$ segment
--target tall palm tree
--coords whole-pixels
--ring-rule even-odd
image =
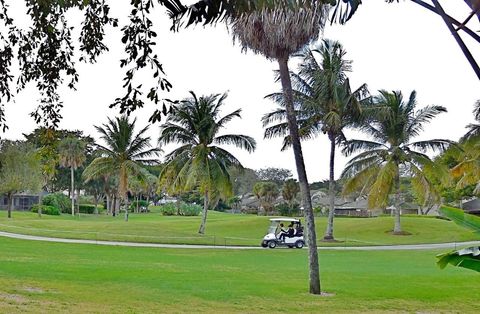
[[[282,5],[256,10],[236,16],[231,20],[231,27],[234,38],[240,42],[244,49],[250,49],[254,52],[263,55],[269,59],[275,60],[279,63],[280,79],[285,100],[285,107],[288,120],[288,124],[298,175],[304,210],[306,229],[307,244],[309,248],[309,268],[310,292],[314,294],[321,294],[315,225],[310,193],[300,140],[294,105],[291,80],[289,74],[288,61],[290,56],[300,50],[307,44],[318,37],[328,15],[329,6],[317,1],[311,1],[307,7],[303,1],[289,1],[289,6]]]
[[[60,160],[60,164],[64,167],[69,167],[71,174],[71,200],[72,216],[76,215],[75,214],[75,200],[74,177],[74,171],[78,168],[85,162],[86,158],[85,151],[86,147],[86,143],[78,138],[72,137],[65,137],[59,144],[58,148]]]
[[[355,191],[362,190],[368,192],[368,207],[373,208],[383,208],[387,206],[390,194],[395,193],[394,200],[395,223],[393,233],[402,234],[400,219],[400,207],[401,203],[400,188],[400,178],[401,174],[411,176],[414,193],[421,194],[435,193],[435,189],[427,174],[438,173],[440,177],[444,171],[441,166],[435,163],[424,153],[428,150],[443,150],[453,143],[447,140],[439,139],[413,142],[412,139],[419,135],[427,123],[440,113],[448,111],[443,106],[427,106],[419,110],[415,110],[417,104],[416,99],[416,93],[412,92],[408,100],[404,101],[402,93],[398,91],[390,92],[381,89],[379,96],[374,97],[374,102],[380,109],[372,112],[369,121],[360,129],[372,137],[372,141],[362,140],[351,140],[346,142],[344,152],[348,155],[357,152],[361,152],[348,162],[341,176],[348,180],[344,187],[344,193],[349,194]]]
[[[480,135],[480,100],[479,100],[475,103],[473,112],[475,120],[479,123],[472,123],[467,126],[468,130],[469,129],[467,133],[462,137],[462,141],[470,139],[474,137],[479,137]]]
[[[159,143],[163,145],[176,143],[181,145],[166,156],[165,165],[161,171],[159,178],[162,185],[168,188],[168,192],[173,193],[191,190],[197,188],[204,196],[204,202],[201,225],[198,232],[204,235],[206,224],[208,208],[218,201],[220,197],[229,197],[232,193],[232,184],[229,172],[230,167],[244,168],[238,159],[219,145],[233,145],[252,153],[256,147],[255,139],[245,135],[229,134],[218,134],[233,118],[241,118],[241,108],[222,117],[219,112],[228,94],[203,96],[199,98],[191,91],[191,97],[184,100],[168,115],[166,123],[162,125]]]
[[[100,138],[104,141],[105,145],[97,144],[98,150],[101,156],[94,159],[90,165],[85,169],[83,174],[86,180],[108,176],[118,177],[118,197],[122,200],[125,207],[125,221],[128,221],[128,179],[129,175],[142,176],[143,172],[142,170],[144,165],[154,164],[158,161],[154,158],[159,154],[160,149],[151,145],[151,138],[145,135],[149,129],[148,125],[135,134],[135,127],[136,119],[130,121],[127,116],[113,119],[108,118],[108,123],[95,127],[100,134]]]
[[[297,105],[297,116],[300,123],[300,138],[309,139],[319,133],[326,134],[330,141],[329,184],[329,213],[327,227],[324,240],[334,240],[333,231],[335,188],[335,172],[334,174],[336,145],[345,140],[344,129],[358,124],[361,117],[362,103],[369,100],[368,87],[364,84],[352,92],[346,72],[351,71],[351,61],[344,58],[346,52],[339,42],[324,39],[321,44],[314,49],[307,48],[299,55],[302,59],[299,73],[291,73],[294,89],[294,94]],[[268,127],[265,133],[266,137],[285,135],[288,128],[285,122],[285,109],[281,108],[264,116],[263,121],[265,126],[280,119],[281,123]],[[284,107],[284,100],[282,95],[277,93],[267,96],[278,102]],[[288,135],[284,141],[284,147],[290,143],[290,138]],[[316,57],[316,53],[320,58],[320,63]]]

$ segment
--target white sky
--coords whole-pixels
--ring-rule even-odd
[[[366,82],[373,94],[379,89],[400,90],[407,96],[413,89],[417,91],[419,107],[433,104],[444,105],[449,110],[427,126],[422,138],[444,138],[456,140],[465,132],[465,126],[473,121],[472,112],[474,102],[480,98],[480,83],[443,21],[440,17],[408,1],[402,1],[398,4],[387,4],[382,1],[366,1],[346,26],[327,26],[324,34],[326,38],[339,40],[347,51],[347,58],[353,60],[353,72],[349,75],[354,88]],[[158,53],[174,89],[164,97],[175,99],[187,97],[189,89],[195,91],[197,95],[229,92],[224,113],[242,107],[244,119],[232,122],[226,132],[243,133],[254,137],[258,142],[257,152],[250,154],[231,148],[245,166],[256,169],[264,167],[285,167],[296,173],[292,151],[280,152],[281,139],[263,141],[263,130],[260,121],[262,115],[275,108],[275,104],[263,99],[265,95],[280,90],[280,86],[273,82],[273,71],[278,66],[257,55],[242,53],[238,46],[233,45],[231,37],[223,24],[212,27],[194,27],[175,33],[169,31],[170,22],[163,12],[163,8],[157,10],[159,17],[156,26],[159,36]],[[81,130],[96,138],[94,126],[106,122],[107,116],[114,117],[118,112],[107,107],[115,98],[123,95],[122,86],[123,71],[119,67],[119,61],[123,54],[123,48],[120,42],[121,34],[119,28],[108,30],[107,39],[110,52],[102,56],[97,64],[78,64],[80,79],[76,92],[63,88],[61,94],[65,105],[60,128]],[[36,127],[29,115],[37,105],[38,95],[33,85],[16,96],[15,103],[7,104],[7,118],[10,129],[2,137],[16,139],[22,138],[22,133],[29,133]],[[329,146],[326,138],[322,136],[303,145],[309,181],[328,179],[328,168]],[[470,11],[462,0],[441,1],[446,11],[462,21]],[[111,1],[112,5],[112,15],[120,18],[121,26],[129,12],[129,1]],[[18,1],[6,0],[12,4],[18,22],[28,24],[28,19]],[[467,36],[463,36],[473,55],[480,63],[480,45]],[[154,108],[152,104],[137,113],[139,125],[145,125]],[[339,155],[336,167],[337,177],[343,168],[347,159]],[[78,11],[72,11],[70,21],[76,26],[81,17]],[[153,125],[150,134],[156,140],[159,134],[159,125]],[[480,29],[478,21],[475,17],[469,25],[475,31]],[[164,151],[169,152],[172,147],[166,147]]]

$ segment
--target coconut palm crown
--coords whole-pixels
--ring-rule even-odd
[[[229,197],[232,193],[232,184],[229,172],[230,167],[243,167],[236,157],[221,146],[226,145],[233,145],[252,153],[256,147],[256,143],[253,138],[245,135],[231,134],[219,134],[233,118],[241,118],[241,109],[236,110],[224,116],[220,116],[220,110],[228,94],[203,96],[198,98],[192,91],[191,97],[184,100],[168,115],[166,122],[162,125],[159,143],[163,145],[175,143],[180,145],[165,157],[165,163],[159,178],[161,186],[167,187],[167,192],[173,193],[198,189],[204,194],[204,205],[199,233],[204,234],[208,208],[216,203],[220,197]]]
[[[142,176],[142,166],[157,163],[156,157],[160,152],[159,147],[152,147],[150,137],[145,135],[149,128],[148,125],[135,134],[135,127],[136,119],[131,120],[126,116],[122,116],[114,119],[108,119],[108,123],[95,127],[100,134],[105,145],[97,144],[98,150],[100,157],[95,158],[89,166],[84,171],[83,175],[87,180],[107,176],[116,176],[118,179],[118,196],[123,200],[125,208],[125,220],[128,220],[128,210],[126,209],[128,186],[128,177],[133,175],[138,176]]]
[[[462,137],[461,141],[464,141],[470,139],[474,137],[480,137],[480,100],[479,100],[475,103],[473,113],[474,117],[477,122],[478,123],[472,123],[467,126],[468,130],[469,129],[467,133]]]
[[[358,152],[361,152],[348,162],[341,176],[347,180],[343,190],[344,194],[350,194],[356,191],[368,194],[368,204],[371,209],[384,208],[388,206],[389,196],[394,192],[395,223],[394,234],[402,234],[400,222],[400,175],[410,175],[415,194],[427,195],[436,191],[428,175],[437,174],[440,179],[445,170],[435,163],[425,154],[427,150],[442,151],[450,146],[452,142],[448,140],[439,139],[420,141],[411,141],[420,134],[426,124],[439,114],[447,111],[443,106],[428,106],[416,111],[416,93],[412,92],[408,100],[404,101],[402,93],[398,91],[390,92],[381,89],[379,96],[374,97],[374,103],[381,108],[373,112],[369,120],[361,129],[373,139],[371,141],[363,140],[351,140],[346,142],[343,152],[348,155]]]

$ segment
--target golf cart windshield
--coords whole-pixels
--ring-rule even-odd
[[[286,226],[291,223],[294,224],[299,224],[299,220],[291,218],[272,218],[274,219],[270,219],[270,225],[267,231],[268,234],[272,234],[271,233],[275,234],[279,232],[280,232],[280,223],[282,223],[282,221],[285,225]]]
[[[276,222],[272,221],[267,231],[267,234],[276,234],[277,229],[279,226],[279,222]]]

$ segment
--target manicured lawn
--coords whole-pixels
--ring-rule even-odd
[[[197,233],[200,222],[200,217],[174,217],[163,216],[158,213],[140,214],[131,214],[129,222],[124,222],[123,216],[115,217],[100,215],[83,215],[79,218],[73,218],[69,215],[55,216],[48,216],[44,215],[40,219],[36,214],[30,213],[14,212],[12,219],[6,219],[6,212],[0,212],[0,230],[25,234],[59,237],[88,239],[164,243],[211,244],[220,245],[258,245],[265,233],[269,222],[269,217],[250,215],[235,215],[216,212],[209,212],[206,235],[202,236]],[[335,222],[335,237],[343,242],[333,244],[327,244],[319,242],[319,245],[339,245],[344,246],[429,243],[480,240],[479,235],[472,232],[449,221],[433,218],[432,217],[402,217],[403,229],[413,234],[408,236],[395,236],[388,233],[393,227],[393,217],[361,218],[337,218]],[[326,220],[323,216],[317,219],[317,233],[320,240],[324,232]]]
[[[352,312],[438,312],[473,313],[478,310],[479,274],[468,270],[451,267],[441,271],[435,264],[436,251],[390,251],[386,252],[328,251],[320,252],[322,283],[325,290],[335,296],[325,297],[313,296],[306,293],[307,279],[306,250],[190,250],[108,247],[89,245],[72,245],[5,239],[0,239],[0,313],[44,312],[95,313],[103,312],[107,313],[234,312],[282,312],[303,313],[308,312],[325,313],[333,311]]]

